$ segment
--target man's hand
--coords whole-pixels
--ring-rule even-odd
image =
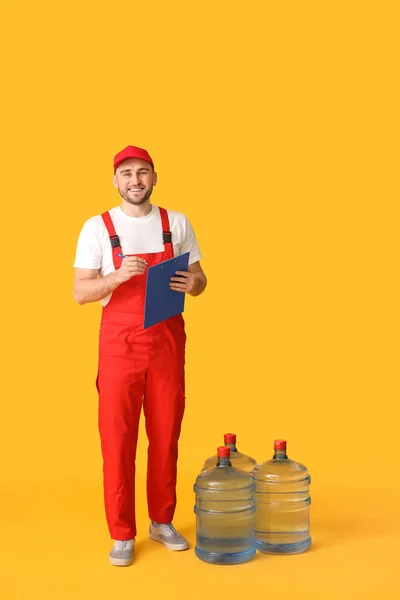
[[[122,283],[127,281],[134,276],[143,274],[145,270],[147,264],[145,260],[139,257],[133,257],[127,257],[123,259],[121,266],[118,270],[117,273],[118,280]]]
[[[198,261],[188,267],[188,271],[176,271],[175,276],[170,279],[170,287],[173,291],[177,291],[187,293],[193,296],[197,296],[203,292],[207,284],[207,279]]]
[[[190,294],[194,291],[195,287],[195,281],[196,277],[194,273],[187,272],[181,271],[176,271],[176,277],[171,277],[170,288],[175,291],[185,292]]]
[[[114,291],[117,287],[135,275],[139,275],[144,273],[146,266],[144,259],[137,257],[126,257],[123,260],[120,268],[105,276],[98,276],[98,269],[83,269],[75,268],[74,293],[74,298],[80,304],[98,301],[104,298]]]

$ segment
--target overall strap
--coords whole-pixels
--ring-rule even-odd
[[[116,255],[122,254],[122,251],[120,243],[119,237],[116,233],[113,223],[110,216],[108,211],[101,215],[109,236],[112,248],[112,252],[114,265],[117,270],[121,262],[121,258]]]
[[[168,243],[169,245],[170,243],[172,247],[172,238],[170,229],[170,225],[167,211],[163,208],[159,207],[160,214],[162,223],[163,241],[165,247]]]

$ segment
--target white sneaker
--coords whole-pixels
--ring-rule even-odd
[[[132,539],[123,541],[115,540],[114,545],[112,549],[109,554],[109,559],[111,564],[115,566],[128,566],[132,564],[133,560],[133,551],[135,543],[135,539]]]
[[[185,550],[189,548],[189,545],[186,539],[177,531],[172,524],[173,523],[161,524],[150,521],[149,536],[152,540],[162,543],[167,548],[174,551]]]

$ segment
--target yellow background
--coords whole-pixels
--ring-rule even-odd
[[[399,123],[397,2],[176,2],[70,2],[61,4],[39,1],[2,7],[0,44],[2,61],[1,155],[2,237],[2,398],[0,442],[0,596],[8,599],[165,598],[271,597],[321,599],[398,598],[399,497],[398,418],[399,385],[398,182]],[[142,422],[137,464],[138,534],[134,565],[127,569],[111,568],[107,556],[110,546],[103,511],[95,381],[100,305],[77,306],[71,294],[76,239],[85,219],[120,203],[112,183],[112,156],[128,143],[146,147],[154,158],[159,178],[153,202],[188,214],[201,246],[209,286],[203,297],[187,299],[187,405],[180,445],[177,526],[193,545],[187,553],[172,553],[148,540],[144,480],[146,441]],[[192,486],[204,459],[215,452],[225,431],[236,431],[239,449],[261,462],[271,457],[273,438],[287,437],[290,456],[308,466],[312,479],[312,550],[290,558],[261,555],[248,564],[230,568],[207,565],[196,559]]]

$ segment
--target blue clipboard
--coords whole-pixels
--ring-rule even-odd
[[[176,271],[188,271],[189,252],[183,254],[155,265],[148,268],[147,273],[145,302],[144,319],[144,329],[163,321],[184,311],[185,293],[171,290],[169,286],[171,277],[174,276]]]

